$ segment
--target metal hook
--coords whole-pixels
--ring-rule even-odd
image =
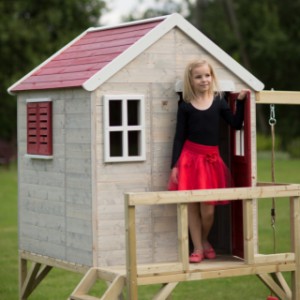
[[[271,125],[271,126],[276,124],[277,121],[275,117],[275,108],[274,104],[270,104],[270,112],[269,125]]]

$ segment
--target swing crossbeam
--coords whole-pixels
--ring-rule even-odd
[[[259,104],[280,104],[295,105],[299,105],[300,103],[300,92],[294,91],[279,91],[271,90],[269,91],[266,90],[262,91],[256,92],[256,103]]]

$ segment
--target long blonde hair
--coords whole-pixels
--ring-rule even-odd
[[[192,61],[186,66],[184,74],[184,76],[183,97],[184,101],[189,102],[196,97],[196,95],[193,87],[191,83],[192,81],[192,73],[195,68],[201,66],[206,65],[209,67],[212,79],[212,83],[210,87],[209,91],[212,95],[215,92],[220,93],[216,76],[214,70],[209,62],[203,59],[201,60],[196,60]]]

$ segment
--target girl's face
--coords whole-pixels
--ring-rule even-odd
[[[191,83],[196,93],[201,93],[209,91],[211,87],[213,79],[211,74],[211,70],[207,64],[205,64],[194,68],[191,73]]]

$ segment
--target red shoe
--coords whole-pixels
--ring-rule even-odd
[[[216,258],[216,253],[214,249],[210,246],[210,248],[206,249],[203,250],[203,254],[206,259],[212,259]]]
[[[200,263],[204,258],[204,257],[203,253],[198,252],[194,252],[190,255],[189,260],[189,262],[192,263]]]

